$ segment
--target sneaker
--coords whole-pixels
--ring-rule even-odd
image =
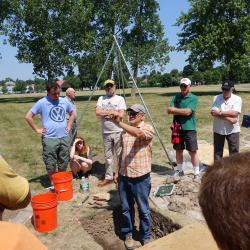
[[[201,164],[199,168],[200,173],[205,173],[207,171],[208,167],[207,165],[203,164]]]
[[[143,246],[153,241],[153,238],[150,238],[148,239],[143,240],[142,244],[143,242]],[[182,172],[183,172],[183,171],[182,170]]]
[[[78,175],[79,174],[73,174],[73,180],[75,180],[80,179]]]
[[[184,171],[182,171],[176,170],[173,176],[173,177],[177,177],[180,176],[178,177],[184,176]]]
[[[55,188],[52,184],[52,186],[46,188],[46,190],[48,190],[52,192],[55,192]]]
[[[134,241],[132,237],[132,234],[127,234],[129,235],[126,235],[124,243],[126,248],[126,249],[130,250],[134,249]]]

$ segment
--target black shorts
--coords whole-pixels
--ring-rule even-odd
[[[181,142],[178,144],[174,144],[173,147],[176,150],[183,150],[185,149],[192,152],[193,151],[197,151],[198,149],[197,136],[197,132],[194,130],[181,130],[180,132],[180,136]]]

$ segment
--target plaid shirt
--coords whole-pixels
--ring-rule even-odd
[[[152,140],[154,135],[154,131],[151,125],[142,122],[136,127],[143,131],[145,135],[145,139],[140,139],[133,136],[126,132],[122,132],[122,151],[120,159],[120,167],[119,172],[122,176],[126,176],[132,178],[139,177],[151,172],[152,147]]]

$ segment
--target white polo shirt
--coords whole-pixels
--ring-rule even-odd
[[[242,106],[242,101],[241,97],[237,96],[238,95],[231,94],[231,97],[227,100],[224,99],[223,94],[222,94],[215,96],[213,101],[212,108],[216,107],[220,109],[222,112],[225,111],[237,111],[240,115]],[[226,135],[240,132],[239,115],[238,115],[237,119],[237,123],[233,124],[226,120],[215,117],[214,116],[213,129],[214,132],[222,135]]]
[[[107,96],[100,96],[97,103],[97,107],[98,107],[104,110],[117,110],[115,111],[124,110],[125,112],[126,108],[126,104],[125,101],[123,97],[118,95],[115,95],[111,97]],[[121,132],[124,130],[118,126],[113,122],[102,117],[101,121],[102,123],[102,130],[104,134],[108,134],[112,133]]]

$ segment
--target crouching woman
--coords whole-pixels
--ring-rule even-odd
[[[88,145],[86,144],[84,139],[81,137],[76,137],[72,146],[70,154],[70,167],[75,177],[79,177],[89,172],[92,167],[92,161],[90,153],[90,149]]]

